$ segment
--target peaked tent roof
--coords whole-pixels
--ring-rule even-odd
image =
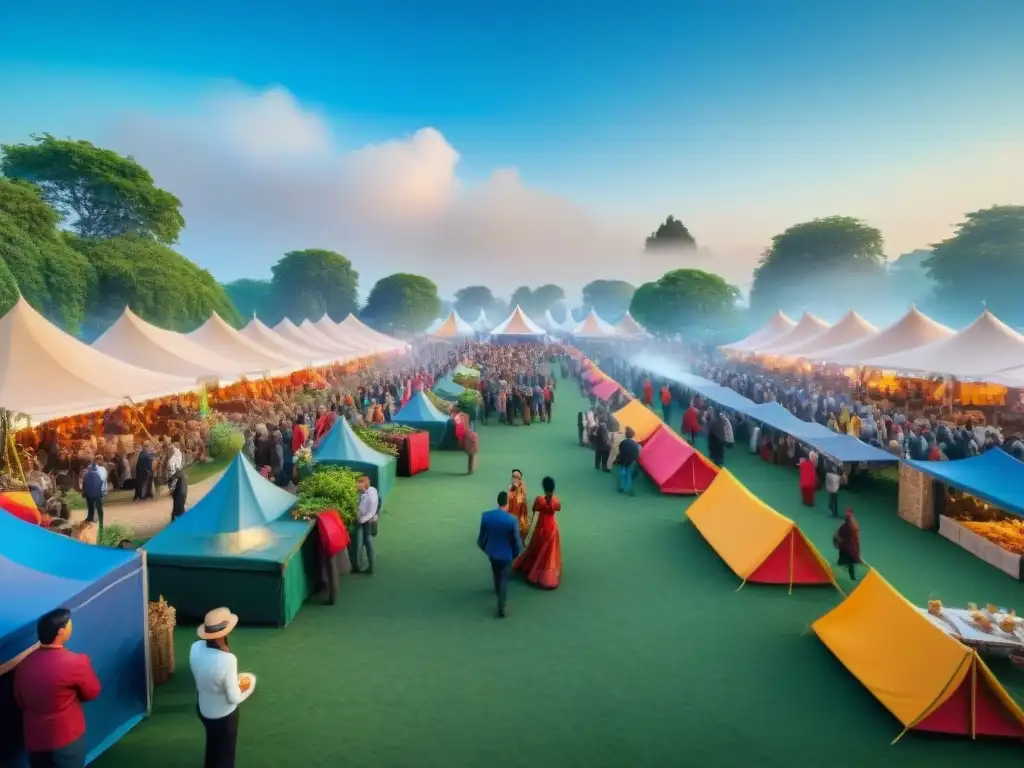
[[[899,320],[871,336],[821,351],[819,357],[823,360],[841,365],[859,365],[863,360],[903,352],[946,339],[954,335],[955,331],[931,319],[919,311],[915,306],[911,306],[908,312]]]
[[[121,361],[149,370],[179,376],[233,380],[246,371],[245,365],[199,344],[185,335],[160,328],[143,320],[126,307],[118,319],[98,338],[93,342],[92,347]]]
[[[758,355],[778,355],[785,354],[791,348],[804,344],[822,334],[831,327],[828,323],[809,312],[805,312],[801,319],[791,331],[771,342],[766,343],[759,347],[749,350]]]
[[[986,309],[971,325],[949,338],[905,352],[865,359],[863,364],[882,369],[939,374],[970,378],[980,378],[987,374],[1024,364],[1024,337],[1000,321]]]
[[[973,649],[948,634],[942,627],[942,619],[935,620],[908,601],[874,570],[870,570],[857,587],[838,605],[811,625],[812,630],[833,654],[907,730],[914,730],[971,736],[1024,737],[1024,714]]]
[[[724,351],[743,352],[750,352],[779,340],[789,333],[796,327],[797,323],[792,320],[779,309],[761,328],[744,338],[731,344],[719,347]]]
[[[330,335],[307,318],[303,320],[299,326],[299,330],[306,335],[313,339],[320,345],[332,350],[339,360],[348,360],[354,353],[350,345],[342,344],[335,336]]]
[[[312,453],[314,462],[338,462],[351,461],[376,466],[383,466],[394,459],[387,455],[376,451],[360,439],[344,417],[339,416],[329,431]]]
[[[370,353],[358,339],[353,339],[350,333],[340,328],[338,324],[333,322],[328,315],[324,314],[319,320],[312,324],[314,328],[327,338],[334,341],[336,347],[340,347],[348,355],[352,357],[365,357]]]
[[[242,334],[269,350],[293,360],[307,364],[325,363],[331,360],[325,351],[291,341],[267,326],[255,316],[240,332]]]
[[[638,323],[632,316],[628,309],[621,321],[617,324],[616,329],[620,335],[627,337],[636,337],[649,335],[645,328]]]
[[[189,338],[212,351],[237,361],[244,366],[243,372],[264,372],[295,369],[295,364],[284,357],[266,349],[232,327],[217,314],[213,313],[207,321],[196,330],[188,334]]]
[[[477,319],[472,322],[473,329],[479,332],[485,332],[490,329],[491,325],[483,309],[480,309]]]
[[[817,353],[839,346],[868,338],[878,333],[878,329],[854,311],[850,310],[839,322],[830,328],[808,340],[793,347],[787,347],[786,356],[818,359]]]
[[[624,407],[613,413],[622,431],[627,427],[631,427],[635,433],[635,439],[642,443],[649,439],[663,423],[655,414],[638,400],[632,399]]]
[[[36,423],[67,416],[112,408],[123,404],[127,398],[142,401],[195,390],[195,380],[143,369],[114,358],[76,339],[49,322],[20,297],[9,312],[0,319],[0,406],[14,413],[25,413]]]
[[[496,336],[541,336],[547,334],[544,329],[526,315],[518,304],[504,321],[491,330],[490,334]]]
[[[543,320],[539,324],[546,328],[548,331],[554,331],[563,330],[563,326],[555,320],[550,310],[546,308]],[[569,314],[567,309],[567,315]]]
[[[444,322],[444,318],[437,318],[431,322],[429,326],[425,329],[424,333],[428,335],[433,334]]]
[[[442,323],[431,335],[441,338],[450,338],[474,336],[475,332],[472,326],[457,314],[453,309]]]
[[[328,346],[327,340],[323,339],[321,333],[314,336],[308,333],[295,324],[290,319],[286,318],[273,327],[273,331],[284,339],[314,350],[320,350],[324,353],[332,356],[332,360],[337,359],[339,355],[338,350],[332,345]]]
[[[337,324],[346,334],[346,339],[348,334],[354,335],[353,342],[366,340],[374,352],[385,352],[401,350],[407,347],[405,343],[397,339],[372,329],[350,313],[342,322]]]
[[[596,313],[592,308],[586,317],[573,331],[574,335],[586,338],[614,338],[618,336],[615,327],[603,320]]]
[[[393,419],[395,423],[404,424],[437,422],[447,424],[449,418],[437,409],[423,391],[419,391],[400,409]]]

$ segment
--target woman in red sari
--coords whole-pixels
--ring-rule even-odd
[[[799,486],[802,503],[807,506],[813,507],[815,502],[815,494],[817,482],[816,465],[816,454],[812,453],[808,458],[801,459],[799,465]]]
[[[526,498],[526,488],[521,470],[513,469],[511,479],[511,483],[508,489],[508,512],[518,519],[521,541],[526,542],[530,526],[530,521]]]
[[[560,501],[554,495],[555,484],[552,478],[546,476],[541,483],[545,494],[535,498],[532,508],[537,517],[532,535],[524,551],[513,563],[513,570],[524,575],[528,583],[544,589],[556,589],[559,585],[562,566],[559,528],[554,515],[561,510]]]

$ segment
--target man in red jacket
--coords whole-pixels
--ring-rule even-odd
[[[56,609],[39,618],[37,630],[40,646],[20,663],[15,672],[14,685],[15,698],[22,710],[25,747],[31,768],[50,766],[57,768],[82,768],[85,764],[85,721],[82,704],[97,698],[102,690],[87,655],[70,652],[64,647],[72,632],[71,613],[65,609]]]

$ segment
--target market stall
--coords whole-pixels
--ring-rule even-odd
[[[397,473],[397,462],[395,458],[379,452],[370,447],[358,437],[346,419],[338,418],[327,434],[320,441],[311,454],[315,472],[316,465],[345,467],[366,475],[377,490],[382,503],[394,486]]]

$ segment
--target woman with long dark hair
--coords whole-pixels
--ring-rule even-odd
[[[513,564],[513,570],[523,575],[530,584],[545,589],[554,589],[559,586],[562,566],[561,559],[560,532],[554,515],[561,510],[560,500],[554,495],[555,483],[551,477],[545,477],[542,481],[543,495],[535,498],[532,509],[536,517],[534,528],[524,551]]]

